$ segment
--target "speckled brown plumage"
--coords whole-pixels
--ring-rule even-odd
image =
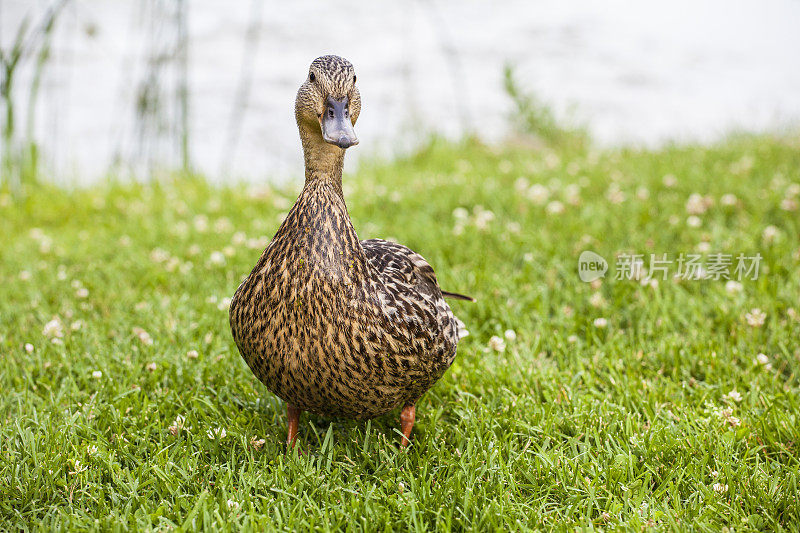
[[[364,419],[378,416],[396,407],[411,406],[440,378],[455,358],[458,336],[456,319],[445,301],[431,266],[418,254],[401,245],[377,239],[359,241],[347,211],[340,184],[344,150],[323,140],[320,130],[326,97],[347,98],[350,121],[355,124],[361,107],[352,64],[337,56],[326,56],[313,61],[309,77],[298,92],[295,111],[305,155],[306,183],[299,197],[249,276],[239,285],[230,305],[230,321],[234,339],[250,369],[270,390],[296,408],[327,416]]]

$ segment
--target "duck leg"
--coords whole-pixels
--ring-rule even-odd
[[[302,410],[292,405],[287,403],[288,431],[287,446],[290,450],[294,448],[297,436],[300,416]]]
[[[401,423],[401,430],[403,435],[401,443],[401,448],[406,448],[410,442],[410,436],[415,420],[415,405],[407,405],[402,409],[400,417]]]

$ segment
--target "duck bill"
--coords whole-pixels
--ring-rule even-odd
[[[337,99],[329,96],[326,102],[325,111],[320,119],[322,134],[324,140],[329,143],[344,149],[359,143],[349,116],[349,100],[347,96]]]

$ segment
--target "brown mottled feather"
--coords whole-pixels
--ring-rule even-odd
[[[270,390],[295,407],[326,416],[372,418],[399,406],[411,405],[440,378],[455,358],[458,336],[456,319],[445,301],[431,266],[418,254],[401,245],[377,239],[359,241],[348,214],[341,187],[341,172],[344,150],[323,142],[314,122],[318,98],[327,94],[349,94],[351,120],[355,124],[360,105],[351,64],[340,57],[326,56],[311,63],[316,82],[307,81],[297,94],[296,113],[306,160],[306,183],[296,202],[249,276],[239,285],[230,305],[230,322],[235,342],[251,370]]]

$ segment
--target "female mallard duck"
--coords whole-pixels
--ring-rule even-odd
[[[378,239],[359,241],[348,213],[342,190],[342,171],[345,149],[358,143],[353,127],[359,115],[361,103],[352,63],[338,56],[325,56],[315,59],[296,97],[295,112],[305,158],[305,187],[249,276],[239,286],[230,304],[230,322],[234,340],[246,363],[267,388],[287,402],[289,446],[294,446],[301,411],[310,411],[323,416],[368,419],[401,406],[402,447],[407,445],[415,417],[415,402],[439,379],[454,360],[458,339],[457,320],[443,297],[471,298],[441,291],[431,266],[418,254],[404,246]]]

